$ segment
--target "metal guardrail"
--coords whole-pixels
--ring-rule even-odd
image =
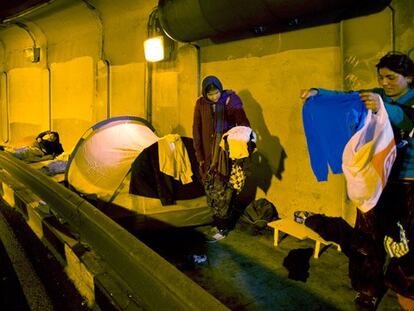
[[[35,194],[47,203],[52,211],[67,221],[73,231],[79,234],[80,242],[86,242],[125,282],[133,292],[131,293],[145,310],[228,310],[228,308],[136,238],[89,203],[70,190],[52,180],[23,162],[4,152],[0,152],[0,167],[6,170],[15,178],[30,189]]]

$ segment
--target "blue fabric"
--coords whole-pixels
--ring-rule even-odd
[[[310,97],[304,105],[302,111],[303,123],[309,151],[311,167],[318,181],[326,181],[328,176],[329,166],[333,174],[338,174],[342,173],[342,156],[345,145],[353,135],[357,131],[363,126],[367,114],[367,110],[364,104],[360,99],[358,92],[345,93],[327,92],[319,92],[318,95]]]
[[[383,100],[392,126],[395,132],[401,131],[401,130],[407,133],[411,132],[413,125],[413,119],[404,112],[401,106],[414,107],[414,89],[410,89],[407,93],[402,96],[395,101],[391,98],[387,96],[382,88],[373,88],[375,89],[362,90],[357,92],[373,92],[379,94]],[[389,178],[406,179],[410,179],[414,178],[414,138],[408,138],[408,144],[403,152],[400,150],[396,152],[403,153],[401,160],[402,163],[398,170],[394,170]],[[318,94],[331,96],[341,94],[350,94],[338,91],[322,89],[318,89]]]

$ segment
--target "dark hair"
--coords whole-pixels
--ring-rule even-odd
[[[217,90],[219,90],[219,89],[215,84],[211,83],[212,84],[207,85],[205,89],[206,95],[209,92]]]
[[[387,68],[406,77],[410,76],[414,78],[414,63],[409,56],[403,53],[399,52],[390,52],[381,58],[376,66],[378,70],[382,68]],[[410,87],[414,87],[414,81],[410,82]]]

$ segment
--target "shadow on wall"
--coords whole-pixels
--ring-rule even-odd
[[[257,188],[259,188],[266,193],[269,189],[271,184],[272,176],[275,176],[277,179],[282,180],[284,169],[284,162],[287,157],[287,155],[277,136],[273,136],[269,131],[265,123],[261,106],[253,97],[249,90],[241,90],[238,95],[241,97],[245,111],[253,129],[257,135],[257,151],[252,156],[252,166],[250,170],[250,174],[247,179],[244,189],[240,195],[240,199],[248,204],[251,201],[255,199]]]

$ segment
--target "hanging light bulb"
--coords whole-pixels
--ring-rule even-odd
[[[40,48],[36,47],[32,47],[24,49],[24,54],[27,59],[34,63],[36,63],[40,61]]]
[[[149,62],[155,62],[160,61],[164,59],[164,37],[162,36],[157,36],[148,39],[144,41],[144,47],[145,59]]]

